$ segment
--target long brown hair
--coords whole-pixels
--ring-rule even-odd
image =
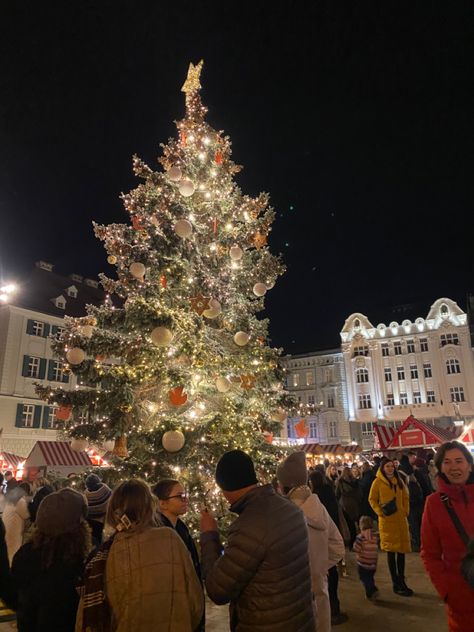
[[[35,525],[32,529],[30,540],[33,548],[39,550],[41,558],[41,567],[46,570],[54,564],[59,564],[80,563],[84,562],[88,554],[92,548],[91,534],[91,530],[87,522],[83,520],[79,524],[74,531],[54,536],[39,531]]]
[[[389,478],[385,475],[384,469],[385,465],[389,462],[393,463],[393,459],[387,458],[388,457],[383,457],[380,463],[380,467],[379,467],[381,474],[387,481],[391,486],[392,484]],[[397,484],[400,489],[403,489],[404,485],[404,484],[396,468],[394,466],[394,477],[396,480]]]
[[[149,485],[145,481],[138,479],[130,479],[119,484],[113,491],[108,504],[106,517],[106,521],[112,528],[117,528],[121,522],[121,518],[125,515],[132,524],[137,527],[145,527],[158,526],[159,522],[157,519],[157,501],[151,492]]]

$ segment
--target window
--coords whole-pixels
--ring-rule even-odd
[[[56,427],[56,413],[58,409],[58,407],[49,407],[48,414],[45,425],[46,428],[52,429]]]
[[[335,421],[330,421],[328,425],[328,435],[330,438],[334,438],[338,436],[337,431],[337,422]]]
[[[415,345],[414,340],[408,340],[407,343],[407,352],[410,353],[415,353]]]
[[[444,346],[448,344],[459,345],[459,341],[458,336],[456,333],[449,333],[445,334],[442,334],[440,337],[441,346]]]
[[[365,436],[373,436],[374,434],[373,426],[373,422],[364,422],[361,424],[362,428],[362,435]]]
[[[359,409],[370,409],[371,407],[371,401],[370,394],[359,394]]]
[[[353,352],[353,357],[360,356],[368,356],[368,346],[364,345],[365,346],[360,346],[354,347]]]
[[[427,396],[427,403],[435,403],[435,392],[432,390],[428,390],[426,394]]]
[[[297,387],[299,384],[299,374],[297,373],[295,373],[292,375],[293,387]]]
[[[328,383],[333,381],[333,369],[331,368],[326,368],[324,371],[324,379],[326,383]]]
[[[463,387],[459,387],[455,386],[457,387],[452,387],[450,388],[451,400],[453,402],[464,402],[465,400]]]
[[[460,364],[458,360],[456,359],[451,358],[446,361],[447,374],[457,374],[461,373]]]
[[[369,373],[367,369],[363,368],[364,369],[359,369],[356,371],[356,375],[357,383],[368,383],[369,381]]]
[[[423,352],[427,352],[428,350],[428,339],[424,338],[422,339],[420,339],[420,351]]]
[[[382,356],[388,356],[390,355],[389,350],[389,345],[386,343],[385,343],[381,345],[382,352]]]
[[[431,378],[432,376],[432,368],[430,363],[424,363],[423,365],[424,377],[427,378]]]
[[[52,376],[53,381],[63,382],[63,370],[64,366],[62,362],[58,361],[54,361],[54,363],[52,369]]]
[[[39,321],[33,321],[33,335],[43,337],[44,333],[44,323]]]
[[[75,286],[71,286],[67,288],[67,295],[73,298],[77,298],[77,296],[78,292],[76,287]]]
[[[327,407],[330,408],[334,408],[335,406],[335,401],[334,396],[335,395],[331,394],[327,396]]]
[[[408,404],[408,400],[407,393],[400,393],[400,405],[404,405]]]
[[[416,404],[421,404],[421,393],[419,392],[413,392],[413,403]]]
[[[384,371],[385,381],[387,382],[391,382],[392,380],[392,375],[391,368],[385,368]]]
[[[58,326],[53,325],[52,329],[52,333],[53,337],[57,340],[61,340],[60,339],[64,331],[64,327]]]
[[[410,365],[410,373],[411,379],[418,379],[418,369],[416,365]]]
[[[307,371],[306,374],[306,385],[308,386],[313,384],[314,382],[314,378],[313,371]]]
[[[29,357],[29,360],[26,377],[35,378],[39,378],[40,360],[40,358],[36,357]]]
[[[394,395],[390,393],[388,394],[387,395],[387,406],[394,406]]]
[[[402,347],[401,342],[395,342],[394,345],[394,351],[395,355],[401,355],[402,353]]]
[[[397,376],[398,380],[404,380],[405,378],[405,374],[404,367],[400,366],[398,366],[397,369]]]
[[[308,404],[310,405],[314,405],[315,403],[315,396],[313,395],[308,395]]]
[[[317,422],[315,421],[310,421],[309,424],[309,437],[312,438],[317,438]]]
[[[34,405],[23,405],[22,418],[22,425],[25,427],[33,427],[34,413]]]

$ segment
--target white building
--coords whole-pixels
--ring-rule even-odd
[[[310,353],[284,356],[280,359],[286,371],[287,390],[298,399],[302,413],[288,418],[288,439],[296,439],[295,425],[304,417],[309,433],[306,441],[328,445],[335,444],[348,445],[351,441],[347,410],[347,393],[343,357],[340,350],[330,350]]]
[[[446,428],[460,418],[468,422],[474,418],[474,360],[467,316],[453,300],[442,298],[435,301],[426,317],[419,316],[413,321],[407,320],[374,326],[365,315],[356,312],[348,317],[341,332],[342,348],[347,383],[348,413],[353,438],[366,447],[373,447],[373,422],[396,427],[411,414],[424,421]]]
[[[85,315],[85,305],[89,303],[98,304],[104,300],[106,294],[98,288],[98,282],[75,274],[66,277],[55,274],[52,265],[45,262],[38,262],[30,278],[18,286],[18,292],[5,304],[0,304],[0,407],[1,449],[22,456],[27,456],[37,440],[52,440],[56,439],[55,418],[55,408],[40,400],[35,393],[34,382],[56,386],[60,383],[69,388],[76,388],[75,377],[64,372],[62,363],[52,357],[51,341],[60,333],[65,315],[76,316]]]

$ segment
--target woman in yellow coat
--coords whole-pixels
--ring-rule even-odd
[[[405,553],[411,552],[409,528],[407,517],[409,513],[409,494],[406,486],[397,472],[391,459],[383,458],[375,479],[371,487],[369,497],[369,503],[378,516],[381,549],[387,552],[388,565],[392,579],[394,593],[403,596],[412,596],[413,592],[405,583]]]

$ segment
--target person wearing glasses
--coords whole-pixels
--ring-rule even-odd
[[[159,504],[160,517],[163,525],[173,528],[181,538],[189,551],[195,570],[201,582],[201,570],[199,557],[196,546],[187,526],[180,517],[187,513],[188,509],[188,496],[184,488],[179,481],[172,479],[162,479],[152,489],[154,495],[158,498]]]

